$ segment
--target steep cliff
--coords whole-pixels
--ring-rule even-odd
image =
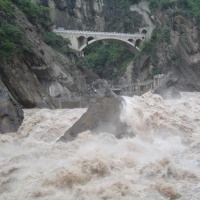
[[[85,1],[79,0],[71,1],[67,0],[45,1],[46,4],[42,1],[38,0],[34,2],[42,4],[42,5],[48,5],[52,10],[52,14],[51,16],[55,27],[62,27],[66,29],[85,30],[93,30],[97,31],[134,33],[139,31],[140,28],[145,26],[146,23],[141,14],[135,11],[131,11],[130,8],[131,2],[138,2],[136,1],[127,1],[121,0],[117,1],[113,0],[100,0],[96,1],[92,0]],[[79,62],[79,67],[84,63],[88,63],[90,68],[102,78],[111,79],[118,79],[125,71],[127,64],[134,56],[124,47],[115,43],[103,41],[104,42],[100,41],[88,46],[84,51],[85,57],[83,63]]]
[[[48,28],[40,28],[44,25],[38,21],[34,21],[34,16],[30,16],[20,11],[26,11],[18,1],[16,1],[12,4],[7,1],[8,5],[10,5],[14,16],[10,19],[7,14],[7,17],[2,23],[2,27],[6,26],[5,23],[9,22],[9,26],[14,27],[12,31],[13,37],[15,37],[15,29],[20,31],[20,38],[23,44],[26,44],[26,48],[12,54],[2,46],[2,54],[4,53],[5,64],[1,66],[0,71],[2,80],[16,100],[25,108],[42,107],[46,107],[53,108],[58,106],[54,100],[55,97],[72,98],[76,98],[79,94],[80,91],[88,90],[84,74],[79,70],[76,67],[74,63],[77,58],[75,54],[69,50],[66,55],[64,55],[54,50],[43,41],[44,35],[48,31]],[[16,41],[7,42],[8,38],[4,38],[3,44],[14,42],[11,45],[16,45]]]
[[[9,92],[6,87],[0,79],[0,133],[11,132],[16,132],[21,124],[23,120],[24,117],[23,112],[20,105],[18,104]]]
[[[108,46],[108,43],[102,43],[100,47],[92,46],[87,51],[92,59],[98,54],[101,56],[92,64],[96,70],[100,66],[102,77],[110,78],[123,76],[131,81],[146,80],[156,74],[162,73],[166,74],[170,72],[169,78],[165,82],[169,87],[173,86],[180,90],[185,90],[200,91],[200,72],[199,68],[200,60],[199,35],[199,14],[198,9],[200,6],[197,1],[191,0],[187,0],[183,1],[179,0],[170,1],[166,0],[151,0],[147,1],[133,0],[126,1],[122,0],[117,1],[113,0],[89,0],[85,1],[81,0],[32,0],[33,4],[28,0],[0,0],[0,56],[3,58],[0,67],[0,75],[2,91],[6,91],[4,98],[13,100],[9,103],[16,107],[17,113],[21,113],[22,111],[18,104],[25,108],[42,107],[54,108],[59,107],[58,102],[64,99],[68,101],[80,99],[84,97],[90,98],[93,94],[90,88],[89,84],[99,77],[87,69],[85,61],[81,62],[74,51],[70,50],[67,45],[69,42],[57,36],[50,31],[54,27],[63,27],[69,29],[107,31],[130,32],[137,32],[142,27],[147,27],[147,21],[145,16],[151,18],[153,23],[156,27],[154,31],[151,29],[152,37],[144,42],[139,53],[135,57],[126,71],[126,65],[133,57],[123,50],[120,50],[117,45],[112,45]],[[139,2],[145,7],[133,6],[130,5]],[[19,118],[19,125],[22,118],[22,114],[16,114]],[[138,9],[147,9],[146,14],[142,16],[143,11]],[[99,65],[95,64],[99,60],[103,62]],[[5,110],[4,114],[1,110],[1,116],[7,115]],[[150,11],[148,7],[148,1],[150,4]]]
[[[197,25],[198,16],[196,15],[196,11],[193,12],[194,7],[198,8],[198,2],[186,0],[186,1],[175,0],[175,1],[162,0],[160,1],[154,0],[142,1],[126,1],[121,0],[117,1],[100,0],[96,1],[91,0],[87,1],[75,0],[76,1],[62,0],[49,1],[49,5],[53,10],[52,16],[55,26],[68,29],[108,31],[131,32],[138,31],[140,27],[145,27],[146,23],[145,16],[141,21],[141,12],[131,5],[131,12],[130,9],[130,5],[136,3],[142,3],[142,10],[149,3],[151,8],[147,14],[152,18],[156,27],[151,40],[145,42],[139,55],[137,55],[133,62],[132,71],[132,81],[142,81],[152,77],[154,74],[172,72],[172,77],[171,84],[181,90],[199,90],[199,71],[198,67],[199,63],[199,34],[197,29],[198,23]],[[109,78],[121,70],[115,63],[122,65],[124,64],[116,60],[112,63],[102,61],[102,68],[101,74],[105,77],[110,73],[112,75],[106,77]],[[99,52],[94,49],[102,48],[99,51],[103,49],[107,50],[109,48],[99,47],[94,45],[94,47],[89,47],[86,53]],[[123,76],[124,70],[117,75]],[[94,63],[95,67],[99,61],[98,59]],[[130,59],[125,57],[125,61]],[[127,54],[124,50],[123,54]],[[123,58],[122,54],[119,57]],[[99,46],[103,44],[98,43]]]
[[[37,3],[45,6],[49,6],[52,10],[51,16],[55,26],[58,27],[63,27],[70,30],[86,30],[109,31],[130,32],[134,32],[139,30],[140,24],[138,23],[138,19],[140,21],[141,16],[136,13],[133,16],[130,10],[130,6],[131,0],[126,1],[122,0],[85,0],[87,1],[81,0],[55,0],[51,1],[33,0]]]
[[[48,11],[46,8],[31,4],[29,0],[21,1],[16,0],[10,1],[8,0],[4,1],[0,0],[0,35],[1,39],[0,46],[0,53],[1,61],[0,70],[1,92],[1,98],[0,105],[1,109],[0,118],[1,118],[0,129],[1,133],[13,131],[17,130],[21,123],[23,118],[23,113],[22,108],[31,108],[35,107],[42,108],[55,108],[59,107],[58,103],[58,99],[74,100],[81,95],[78,93],[82,92],[82,96],[91,92],[86,82],[85,76],[81,71],[77,69],[74,63],[77,58],[75,54],[71,50],[67,51],[65,55],[60,53],[45,43],[45,33],[50,31],[50,18],[48,18]]]
[[[168,86],[173,86],[180,90],[187,91],[200,91],[200,71],[199,66],[200,62],[199,33],[199,28],[198,11],[195,11],[199,6],[198,2],[192,1],[183,1],[177,0],[172,2],[163,0],[161,1],[150,1],[151,13],[153,13],[154,22],[156,23],[156,28],[153,33],[151,40],[146,41],[142,48],[142,51],[136,57],[134,63],[134,69],[133,73],[135,76],[135,80],[138,79],[143,80],[148,78],[154,74],[166,74],[170,72],[171,76],[168,76]]]

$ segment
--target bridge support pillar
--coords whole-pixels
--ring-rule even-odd
[[[84,57],[84,52],[82,51],[77,51],[76,54],[78,57]]]

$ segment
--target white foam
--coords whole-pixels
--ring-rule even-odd
[[[134,132],[135,137],[129,138],[116,139],[113,135],[106,133],[93,135],[88,131],[81,134],[73,141],[68,143],[54,142],[87,110],[83,109],[48,110],[48,109],[36,110],[25,110],[25,119],[17,134],[13,133],[0,135],[0,199],[35,199],[72,200],[76,199],[85,200],[101,200],[105,199],[120,200],[130,200],[134,199],[139,200],[153,200],[157,199],[162,200],[170,199],[197,200],[200,195],[199,179],[200,175],[200,93],[183,93],[183,99],[176,101],[165,101],[157,95],[147,93],[141,97],[125,98],[125,105],[122,111],[121,120],[127,123],[130,130]]]

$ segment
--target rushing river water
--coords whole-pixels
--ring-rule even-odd
[[[164,101],[161,97],[148,93],[140,97],[125,98],[125,104],[121,115],[121,119],[127,122],[128,126],[134,133],[136,137],[117,139],[112,135],[107,133],[103,133],[96,135],[92,134],[88,131],[81,134],[73,141],[68,143],[54,142],[87,110],[83,109],[76,109],[50,110],[46,109],[36,110],[25,110],[25,119],[17,134],[12,133],[8,134],[0,135],[0,199],[3,200],[43,199],[48,200],[172,200],[176,199],[187,200],[200,200],[200,93],[183,93],[181,100],[171,101],[173,100]]]

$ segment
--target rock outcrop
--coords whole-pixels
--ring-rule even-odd
[[[177,90],[182,91],[200,91],[200,72],[199,68],[200,60],[200,47],[199,34],[197,28],[197,21],[193,18],[187,18],[181,14],[175,15],[171,18],[165,12],[158,9],[153,9],[151,12],[156,23],[157,27],[154,36],[150,42],[149,47],[153,49],[149,50],[144,50],[140,58],[134,65],[134,72],[137,76],[135,77],[136,81],[139,76],[142,80],[146,80],[152,70],[154,74],[155,73],[168,74],[169,72],[173,75],[172,79],[176,80],[173,85]],[[160,33],[165,30],[166,35],[161,39]],[[171,26],[167,23],[170,22]]]
[[[38,4],[50,7],[52,11],[51,16],[55,26],[58,27],[63,27],[69,30],[84,30],[91,29],[89,30],[107,31],[111,31],[126,32],[127,28],[131,32],[139,31],[139,25],[138,21],[140,18],[144,22],[141,15],[136,13],[133,15],[129,15],[129,2],[118,2],[115,0],[89,0],[85,1],[81,0],[58,0],[46,1],[47,3],[41,0],[31,0]],[[137,19],[134,23],[125,24],[120,18],[126,17],[128,16],[132,22],[135,15]],[[126,6],[126,8],[123,7]]]
[[[104,97],[89,107],[86,113],[57,141],[61,141],[65,142],[70,141],[77,137],[78,134],[85,131],[89,130],[94,133],[97,134],[101,132],[106,132],[114,135],[119,138],[128,134],[128,130],[126,124],[122,122],[121,123],[120,117],[123,100],[122,98],[118,96],[113,93],[108,89]]]
[[[181,94],[180,93],[174,86],[174,84],[175,86],[178,80],[176,77],[174,77],[172,73],[169,73],[162,82],[159,86],[154,89],[153,93],[158,94],[164,99],[179,99],[181,98]]]
[[[15,19],[15,23],[18,28],[19,26],[23,33],[24,41],[29,44],[30,48],[29,51],[24,53],[19,56],[14,56],[7,61],[0,65],[0,72],[2,76],[2,81],[9,91],[11,95],[15,98],[17,102],[25,108],[32,108],[36,107],[41,108],[58,108],[59,97],[68,100],[73,99],[79,96],[80,90],[84,95],[89,89],[84,74],[79,70],[76,67],[73,59],[70,59],[70,56],[67,57],[53,49],[45,43],[43,41],[41,36],[38,32],[37,28],[30,23],[27,19],[25,15],[19,11],[20,13]]]
[[[0,78],[0,133],[12,132],[16,132],[18,129],[22,122],[24,117],[23,112],[21,107],[13,98],[9,93],[8,91],[1,80]]]

